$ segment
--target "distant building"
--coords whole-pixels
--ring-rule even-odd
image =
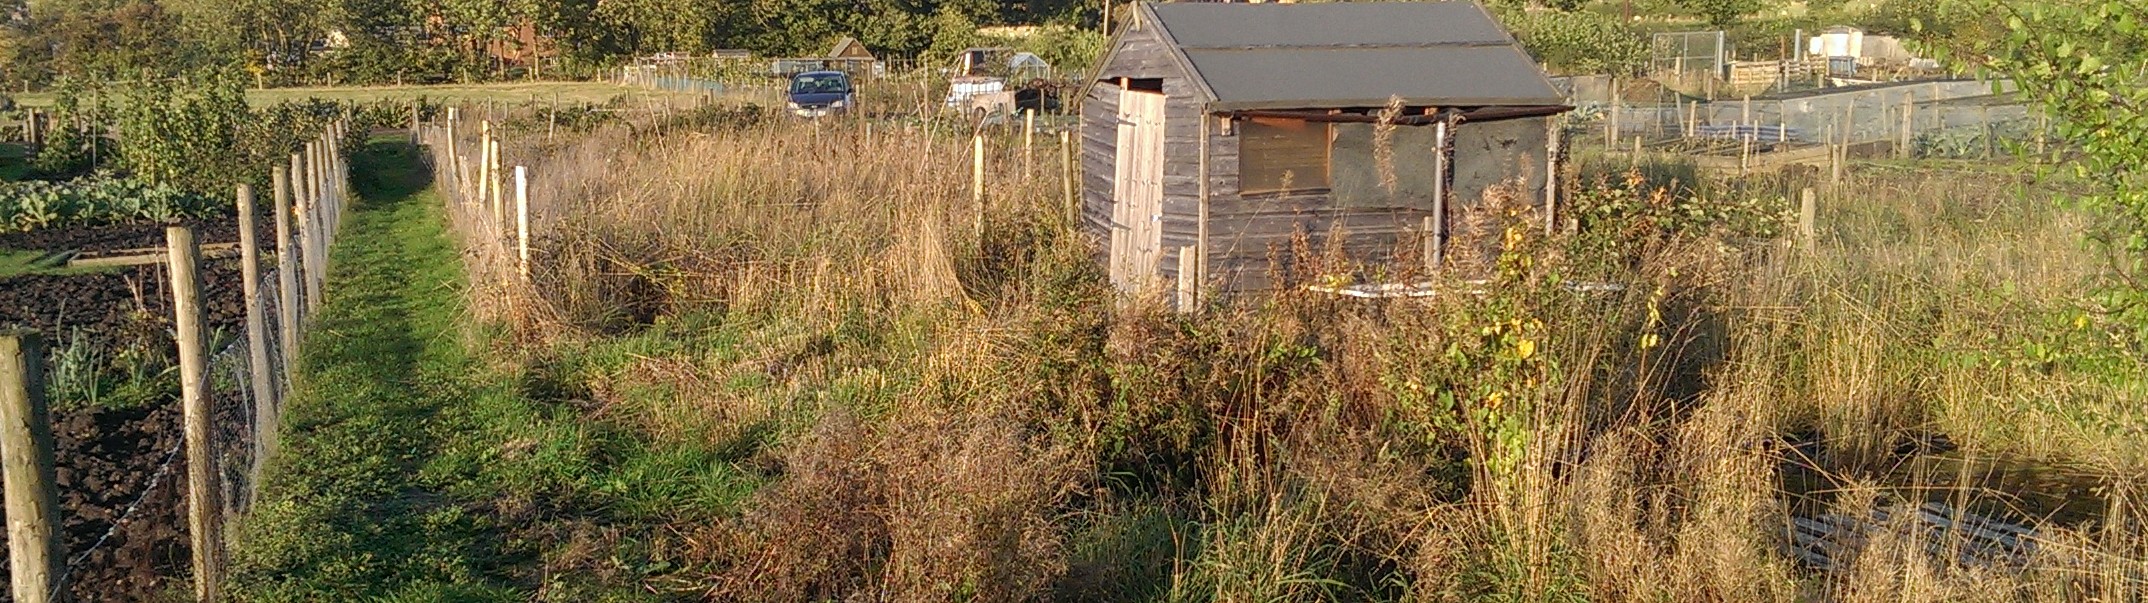
[[[870,61],[877,60],[874,54],[855,38],[846,36],[837,41],[828,54],[828,58]]]

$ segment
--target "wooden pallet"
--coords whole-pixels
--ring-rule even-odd
[[[1793,516],[1786,525],[1789,553],[1815,569],[1830,572],[1844,570],[1859,551],[1879,532],[1892,532],[1897,536],[1914,537],[1934,560],[1972,567],[2019,567],[2035,552],[2038,541],[2035,528],[1964,511],[1943,503],[1929,502],[1913,508],[1895,507],[1875,510],[1867,517],[1827,514],[1809,518]]]

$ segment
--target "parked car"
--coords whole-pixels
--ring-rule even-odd
[[[791,76],[787,108],[793,114],[801,117],[814,118],[845,113],[856,104],[855,88],[849,75],[838,71],[812,71]]]

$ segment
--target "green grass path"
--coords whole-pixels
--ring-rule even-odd
[[[492,516],[473,451],[480,451],[488,410],[521,404],[513,383],[475,358],[463,294],[465,279],[440,206],[412,147],[380,138],[354,160],[355,184],[361,198],[333,252],[327,299],[305,345],[295,396],[288,402],[282,455],[272,466],[258,506],[243,524],[233,561],[235,593],[243,600],[284,601],[369,600],[420,601],[527,600],[530,585],[511,574],[515,566],[527,566],[528,556],[509,551]]]

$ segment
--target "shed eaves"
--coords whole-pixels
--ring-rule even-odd
[[[1459,106],[1559,105],[1566,102],[1517,44],[1481,7],[1469,2],[1385,2],[1375,3],[1263,4],[1180,3],[1146,5],[1170,40],[1214,96],[1213,110],[1367,107],[1385,105],[1395,96],[1412,105]]]

